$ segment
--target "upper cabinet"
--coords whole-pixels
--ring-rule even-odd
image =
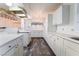
[[[52,21],[53,23],[53,14],[48,14],[48,30],[47,28],[48,32],[55,32],[57,27],[55,26],[57,25],[53,25]]]
[[[48,14],[48,32],[52,32],[52,27],[54,26],[52,26],[53,14]]]
[[[56,9],[53,14],[53,25],[59,25],[63,24],[64,25],[69,24],[70,18],[70,5],[60,5],[62,6],[58,6],[60,7]]]
[[[62,6],[60,6],[55,12],[54,10],[53,17],[53,25],[63,24],[62,23]]]
[[[71,10],[71,14],[72,12],[71,17],[71,22],[73,23],[70,23],[74,26],[74,30],[79,32],[79,4],[74,4],[70,6],[72,7]]]

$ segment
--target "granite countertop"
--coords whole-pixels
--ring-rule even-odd
[[[13,40],[21,36],[23,35],[21,34],[16,34],[18,33],[14,34],[2,33],[0,33],[0,46],[1,46],[12,40]]]

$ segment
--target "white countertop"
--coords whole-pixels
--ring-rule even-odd
[[[12,40],[13,40],[21,36],[23,35],[21,34],[16,34],[18,33],[13,34],[9,33],[11,34],[5,33],[0,33],[0,46],[1,46]]]
[[[58,33],[57,35],[62,38],[66,40],[68,40],[79,44],[79,40],[73,39],[70,37],[75,37],[79,38],[79,36],[70,35],[61,33]]]
[[[79,44],[79,40],[72,39],[71,37],[74,37],[79,38],[78,32],[75,36],[74,32],[73,34],[69,34],[63,33],[54,32],[52,33],[48,33],[46,34],[45,32],[45,38],[47,36],[51,36],[56,35],[66,40],[68,40]]]
[[[62,34],[68,37],[78,37],[79,39],[79,32],[56,32],[58,33],[62,35]]]
[[[68,40],[79,44],[79,40],[73,39],[71,37],[79,38],[79,35],[75,35],[74,33],[72,34],[60,33],[56,33],[56,35],[66,40]],[[78,33],[77,32],[77,34],[78,34]]]
[[[22,33],[28,33],[32,31],[29,30],[19,29],[19,32]]]

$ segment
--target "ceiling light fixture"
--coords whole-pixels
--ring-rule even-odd
[[[13,3],[5,3],[6,5],[10,7],[10,5],[11,7]]]

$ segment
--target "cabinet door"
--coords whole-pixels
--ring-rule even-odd
[[[26,18],[22,18],[24,19],[21,19],[21,28],[27,30],[27,31],[30,30],[31,22],[31,20]]]
[[[73,9],[72,8],[70,12],[70,5],[62,5],[62,23],[63,25],[67,25],[70,24],[70,14]],[[73,21],[72,19],[71,22]],[[71,15],[72,15],[72,14],[71,13]]]
[[[48,14],[48,32],[52,32],[53,31],[52,26],[53,28],[53,14]]]
[[[26,31],[30,30],[31,24],[31,20],[29,19],[25,19],[24,22],[24,29],[28,30]]]
[[[16,47],[13,47],[13,48],[3,55],[4,56],[17,56],[16,51]]]
[[[66,46],[65,48],[66,54],[66,56],[79,56],[79,52],[75,51],[75,50],[70,48]]]
[[[79,44],[72,41],[70,41],[66,39],[64,40],[64,44],[66,55],[67,56],[79,56]],[[72,38],[72,40],[73,40],[73,39]]]
[[[26,38],[27,42],[27,45],[30,43],[31,39],[30,35],[32,34],[28,33],[27,34],[27,40]]]
[[[60,55],[60,51],[61,45],[60,44],[61,42],[59,38],[57,36],[56,43],[56,55],[59,56]]]
[[[59,48],[60,50],[60,54],[61,56],[65,56],[65,52],[64,43],[64,38],[60,37],[58,38],[59,40],[59,44],[57,44],[61,47]]]
[[[19,37],[17,40],[17,46],[18,52],[18,56],[23,56],[23,44],[22,37]]]
[[[27,48],[28,42],[28,40],[27,42],[28,38],[28,34],[27,33],[23,33],[23,46],[26,46]]]
[[[56,44],[57,36],[54,35],[52,38],[52,48],[55,54],[56,54],[56,49],[57,51]]]
[[[62,23],[62,6],[61,6],[54,12],[53,17],[53,25],[63,24]]]
[[[30,42],[31,40],[30,33],[23,33],[23,46],[27,47],[27,46]]]
[[[57,56],[61,56],[65,55],[64,45],[63,42],[63,38],[57,36],[56,45],[56,54]]]

